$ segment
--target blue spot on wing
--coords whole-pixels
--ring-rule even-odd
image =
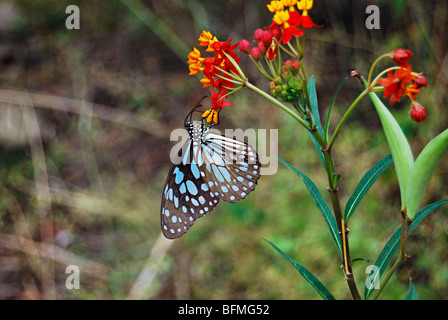
[[[194,160],[193,158],[192,161],[190,168],[191,168],[191,171],[196,179],[199,179],[200,175],[199,169]]]
[[[189,180],[187,180],[186,183],[187,188],[190,194],[195,195],[199,192],[198,191],[193,181]]]
[[[177,166],[173,173],[175,174],[175,182],[176,184],[180,184],[183,180],[184,174],[179,170],[179,166],[178,168]]]
[[[179,190],[182,194],[186,193],[186,188],[185,183],[182,183],[179,189]]]

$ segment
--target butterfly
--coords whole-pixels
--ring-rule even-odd
[[[173,165],[168,174],[163,191],[161,205],[161,228],[165,237],[169,239],[175,239],[185,234],[197,219],[212,211],[221,200],[233,202],[246,198],[249,193],[254,190],[260,175],[261,166],[258,155],[253,147],[243,142],[211,132],[210,129],[220,121],[206,125],[205,117],[193,124],[192,120],[193,112],[203,105],[198,104],[186,117],[184,122],[185,128],[188,132],[189,138],[179,151]]]

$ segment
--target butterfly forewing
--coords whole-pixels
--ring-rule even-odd
[[[172,239],[179,237],[187,232],[196,219],[211,211],[217,204],[219,200],[210,190],[199,172],[204,169],[197,165],[197,157],[194,153],[192,140],[189,140],[182,148],[180,154],[169,172],[162,198],[161,211],[161,223],[162,231],[167,238]]]
[[[244,198],[254,189],[260,174],[260,162],[254,148],[247,144],[227,137],[210,133],[208,129],[200,125],[192,125],[189,129],[190,138],[182,147],[175,162],[168,175],[162,196],[161,211],[161,225],[163,234],[169,239],[173,239],[182,236],[193,224],[196,219],[211,211],[218,204],[220,199],[231,202],[235,202]]]

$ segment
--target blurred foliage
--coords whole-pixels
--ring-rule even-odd
[[[0,299],[122,299],[128,297],[137,284],[143,286],[142,299],[319,299],[318,295],[262,238],[268,239],[315,274],[337,298],[349,298],[338,255],[322,219],[302,182],[282,165],[274,176],[262,176],[256,190],[245,200],[235,204],[223,203],[180,239],[168,243],[160,239],[160,197],[169,166],[170,130],[182,126],[184,117],[205,92],[196,78],[188,77],[187,57],[180,57],[160,35],[166,32],[175,33],[179,46],[192,48],[202,29],[210,30],[221,40],[251,38],[253,31],[270,23],[265,1],[230,0],[225,3],[198,0],[149,1],[74,1],[81,11],[81,30],[65,29],[67,1],[8,0],[0,3],[0,15],[9,17],[0,26],[0,118],[12,120],[0,124]],[[428,78],[428,86],[419,97],[419,102],[427,108],[428,119],[417,126],[409,117],[408,101],[394,106],[393,111],[416,153],[448,124],[444,109],[448,103],[447,91],[448,5],[445,1],[377,1],[381,11],[381,29],[368,31],[365,27],[367,1],[316,1],[311,14],[316,23],[326,27],[307,31],[306,72],[315,75],[321,115],[325,112],[340,81],[355,68],[365,75],[377,55],[402,47],[413,51],[412,66]],[[448,299],[448,208],[443,208],[434,213],[410,236],[408,253],[411,257],[400,268],[382,295],[385,299],[404,299],[411,277],[421,299]],[[222,128],[279,128],[279,156],[310,176],[325,196],[326,179],[313,146],[304,130],[266,101],[250,92],[241,91],[231,99],[236,105],[224,110]],[[370,101],[366,98],[351,117],[341,133],[333,152],[337,167],[343,178],[340,183],[344,204],[364,173],[388,151],[378,118]],[[351,256],[375,259],[388,238],[400,224],[398,187],[393,169],[389,169],[373,187],[350,220]],[[444,158],[423,200],[425,204],[447,198],[448,157]],[[333,126],[361,90],[358,80],[346,81],[339,95],[333,113]],[[67,290],[65,267],[70,264],[80,264],[81,290]],[[242,63],[250,80],[267,90],[267,85],[247,58],[243,56]],[[362,289],[368,263],[361,261],[354,264],[355,277]],[[62,104],[72,104],[82,114],[56,109]],[[149,14],[157,20],[142,21],[135,13]],[[57,249],[44,252],[39,243],[56,245]],[[5,91],[18,89],[12,102]],[[125,115],[140,126],[134,127],[123,120]]]

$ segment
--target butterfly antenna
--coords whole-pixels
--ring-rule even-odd
[[[200,112],[199,110],[195,110],[197,109],[201,107],[202,107],[201,101],[202,102],[206,97],[207,99],[207,96],[203,96],[197,103],[195,106],[187,115],[184,122],[187,122],[187,118],[190,123],[192,120],[193,111],[194,112]]]

